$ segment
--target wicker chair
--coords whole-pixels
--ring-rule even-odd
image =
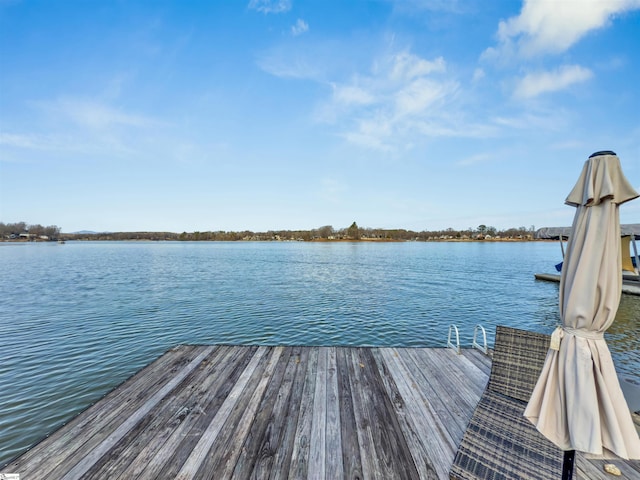
[[[506,327],[497,326],[491,373],[487,386],[464,433],[450,472],[450,478],[456,480],[486,479],[499,480],[535,479],[546,480],[562,477],[563,452],[539,433],[523,413],[542,368],[549,346],[550,336]]]

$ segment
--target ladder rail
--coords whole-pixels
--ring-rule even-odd
[[[458,327],[452,323],[449,327],[447,342],[447,347],[453,349],[458,355],[461,353],[460,348],[460,344]],[[452,331],[455,335],[455,344],[452,343]]]
[[[484,328],[481,324],[477,324],[474,329],[474,333],[473,338],[472,347],[477,349],[481,351],[485,354],[488,354],[487,339],[486,332]],[[482,335],[483,344],[482,345],[477,342],[477,337],[478,331],[481,331]]]

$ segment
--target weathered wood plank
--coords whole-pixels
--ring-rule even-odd
[[[339,403],[340,407],[340,434],[341,438],[344,478],[351,479],[363,478],[361,455],[359,446],[353,399],[354,395],[352,391],[349,373],[350,356],[345,348],[337,349],[336,359]]]
[[[247,438],[269,384],[274,376],[274,372],[283,369],[278,369],[280,359],[285,347],[271,347],[267,361],[263,362],[262,369],[256,371],[256,376],[260,377],[259,383],[254,390],[246,407],[242,408],[243,413],[232,436],[226,437],[226,444],[233,448],[228,448],[229,455],[223,469],[218,466],[213,473],[206,465],[198,471],[197,478],[210,479],[247,478],[255,461],[255,455],[246,455]],[[238,471],[238,476],[233,472]]]
[[[238,381],[226,399],[211,423],[207,428],[178,473],[175,479],[186,480],[194,478],[204,460],[215,441],[224,423],[237,402],[240,395],[268,349],[265,347],[260,347],[255,354],[243,372]]]
[[[410,372],[419,390],[429,401],[429,407],[431,412],[435,417],[436,424],[443,433],[443,437],[448,445],[455,451],[470,419],[474,408],[480,398],[480,394],[470,389],[468,383],[455,383],[449,376],[447,371],[437,371],[445,367],[441,362],[437,362],[430,356],[430,352],[407,349],[403,355],[406,367]],[[447,355],[451,354],[452,362],[456,362],[461,359],[451,351],[447,352],[437,352]]]
[[[67,424],[39,443],[7,466],[7,471],[23,472],[23,475],[33,478],[46,478],[52,468],[58,465],[64,458],[71,455],[104,426],[109,426],[114,419],[125,416],[128,410],[138,408],[145,400],[144,394],[154,392],[172,378],[176,371],[190,361],[200,351],[194,346],[182,346],[170,350],[136,375],[130,378],[101,400],[73,419]]]
[[[250,478],[268,478],[274,469],[274,464],[280,451],[279,447],[282,442],[282,437],[286,429],[288,409],[293,388],[293,384],[300,361],[300,347],[287,347],[281,357],[280,368],[274,372],[273,377],[263,398],[258,415],[245,442],[245,450],[254,449],[252,454],[256,457]]]
[[[453,457],[455,448],[438,422],[437,415],[433,412],[432,401],[421,392],[415,378],[402,358],[408,355],[408,349],[380,349],[378,362],[386,364],[384,370],[388,390],[392,396],[398,417],[405,435],[420,477],[425,479],[448,478],[448,473]]]
[[[372,456],[376,461],[369,462],[372,468],[371,478],[418,478],[418,473],[405,438],[397,418],[393,412],[393,407],[390,400],[384,393],[384,388],[376,367],[376,363],[369,348],[354,348],[352,353],[356,383],[360,385],[359,398],[359,407],[356,411],[356,419],[360,418],[359,424],[367,431],[369,451],[361,451],[361,457]]]
[[[231,347],[221,347],[214,355],[210,355],[201,362],[200,366],[146,415],[144,419],[133,428],[98,462],[85,474],[85,478],[101,479],[131,478],[140,478],[142,471],[152,463],[159,450],[174,452],[175,444],[171,439],[182,438],[192,422],[206,406],[201,400],[209,389],[214,388],[220,377],[216,373],[217,368],[224,368],[229,360],[236,361],[236,356],[242,351]]]
[[[292,351],[292,347],[282,348],[279,359],[271,371],[265,370],[263,376],[267,382],[248,428],[242,447],[238,449],[238,459],[234,469],[231,473],[231,478],[266,478],[273,458],[273,453],[279,440],[280,427],[284,419],[278,416],[280,412],[276,408],[281,410],[287,402],[291,382],[284,382]]]
[[[296,429],[298,424],[298,416],[303,395],[303,390],[310,348],[296,347],[289,361],[290,365],[287,372],[293,369],[293,365],[295,365],[295,371],[293,379],[291,381],[290,392],[287,405],[283,405],[282,413],[278,413],[283,424],[281,436],[275,452],[271,470],[268,478],[275,480],[282,480],[286,479],[290,468]],[[288,374],[284,381],[288,382]]]
[[[465,348],[461,350],[461,354],[468,359],[474,363],[482,372],[488,376],[490,373],[492,360],[491,356],[492,352],[490,349],[489,354],[485,354],[474,348]]]
[[[190,453],[205,429],[217,412],[249,361],[256,347],[225,347],[224,355],[219,356],[216,362],[209,363],[206,370],[207,379],[183,390],[182,394],[189,399],[188,413],[178,408],[172,419],[162,426],[166,435],[154,435],[154,431],[149,431],[150,440],[141,434],[143,448],[139,450],[139,454],[119,476],[124,480],[131,478],[156,478],[174,475]]]
[[[24,478],[88,478],[92,479],[203,478],[446,478],[456,447],[488,378],[488,357],[473,350],[458,356],[448,349],[400,348],[183,346],[173,349],[7,467],[4,472],[21,473]],[[604,478],[600,461],[585,460],[578,454],[577,468],[578,478]],[[623,471],[625,478],[640,478],[639,462],[614,461]]]
[[[242,422],[246,420],[246,412],[262,379],[273,349],[269,346],[263,357],[248,380],[244,389],[240,392],[234,406],[225,418],[219,417],[222,426],[218,434],[216,441],[206,456],[195,478],[210,476],[221,471],[232,471],[237,460],[237,451],[242,448],[246,435],[242,429]],[[192,449],[183,444],[181,448],[185,448],[185,454],[182,458],[186,459]],[[209,417],[204,425],[203,432],[212,421],[214,417]],[[226,401],[229,393],[228,391],[222,401]],[[177,473],[177,469],[175,474],[169,478],[174,478]],[[219,474],[216,478],[222,478]],[[253,359],[255,352],[250,358]],[[173,474],[173,469],[169,472]]]
[[[465,360],[457,355],[450,349],[443,349],[439,351],[435,349],[419,349],[420,353],[411,350],[410,354],[416,363],[423,379],[431,385],[434,391],[447,398],[447,402],[455,412],[455,416],[461,416],[466,411],[473,411],[484,389],[479,383],[461,373],[456,365]]]
[[[370,424],[370,416],[363,399],[370,393],[365,391],[366,387],[362,378],[356,373],[365,367],[353,349],[349,349],[347,356],[347,368],[351,391],[353,396],[354,416],[356,424],[355,428],[360,454],[363,478],[375,478],[380,475],[377,465],[376,459],[375,444],[372,431]]]
[[[100,452],[88,458],[88,452],[100,445],[121,426],[123,419],[128,420],[134,414],[143,408],[149,397],[157,393],[156,389],[162,390],[175,384],[176,375],[187,375],[196,364],[189,366],[193,359],[192,354],[201,354],[201,349],[195,348],[186,348],[182,356],[177,352],[175,357],[172,352],[168,352],[169,363],[161,361],[155,362],[142,371],[146,373],[151,372],[151,377],[141,373],[132,378],[99,403],[90,408],[83,414],[75,418],[67,427],[60,430],[49,440],[39,445],[31,452],[37,461],[27,464],[25,469],[20,464],[23,458],[10,467],[30,478],[59,478],[78,462],[85,461],[84,466],[88,466],[93,458],[99,458]],[[118,433],[124,433],[122,428]]]
[[[307,367],[303,387],[302,398],[298,415],[296,432],[294,438],[293,449],[288,478],[295,479],[307,479],[309,470],[309,441],[311,434],[313,411],[313,400],[315,396],[316,378],[318,363],[318,348],[312,348],[309,354]]]
[[[613,478],[619,478],[636,480],[640,480],[640,460],[635,460],[625,461],[618,459],[609,459],[605,460],[595,459],[587,459],[584,454],[577,452],[575,464],[574,477],[580,480],[610,480]],[[612,463],[618,467],[622,473],[621,477],[615,477],[605,472],[603,466],[607,463]]]
[[[75,463],[75,465],[63,475],[66,480],[73,480],[82,478],[94,464],[105,455],[139,422],[167,395],[175,388],[194,370],[199,366],[203,359],[213,351],[215,347],[211,346],[204,349],[201,353],[182,369],[173,376],[173,378],[147,399],[145,403],[129,416],[124,418],[122,422],[118,424],[117,428],[113,431],[97,445],[93,446],[89,450],[87,446],[83,445],[82,449],[88,450],[79,462]],[[62,476],[61,472],[65,470],[66,461],[60,463],[57,467],[53,469],[49,476],[55,478],[58,476]]]
[[[439,351],[436,349],[421,349],[425,352],[415,358],[430,360],[437,370],[434,373],[437,379],[448,378],[448,383],[457,386],[465,386],[479,396],[484,392],[487,382],[487,375],[471,361],[463,355],[457,355],[450,349],[442,349],[445,351]],[[475,399],[472,403],[476,403]]]
[[[338,387],[337,366],[336,347],[328,347],[327,367],[326,406],[326,429],[325,442],[327,449],[325,456],[325,468],[326,478],[331,479],[344,478],[344,468],[343,464],[342,447],[339,388]]]
[[[316,385],[314,393],[312,421],[310,441],[309,462],[309,470],[319,478],[325,478],[326,468],[325,458],[326,448],[326,425],[327,403],[326,391],[327,387],[327,375],[328,351],[326,347],[320,347],[318,354],[318,364],[316,376]]]

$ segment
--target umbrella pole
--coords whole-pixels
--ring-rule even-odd
[[[563,467],[562,476],[562,480],[571,480],[573,476],[574,465],[575,455],[575,450],[568,450],[564,452]]]

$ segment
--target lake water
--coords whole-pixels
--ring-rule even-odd
[[[0,466],[85,408],[173,346],[190,343],[395,346],[445,346],[449,323],[459,325],[462,343],[470,346],[474,325],[484,324],[491,344],[496,324],[550,333],[558,322],[558,284],[535,281],[535,272],[552,272],[561,255],[557,243],[297,243],[69,242],[65,244],[0,244]],[[606,335],[620,375],[636,378],[640,361],[637,321],[640,316],[640,297],[623,296],[616,321]]]

